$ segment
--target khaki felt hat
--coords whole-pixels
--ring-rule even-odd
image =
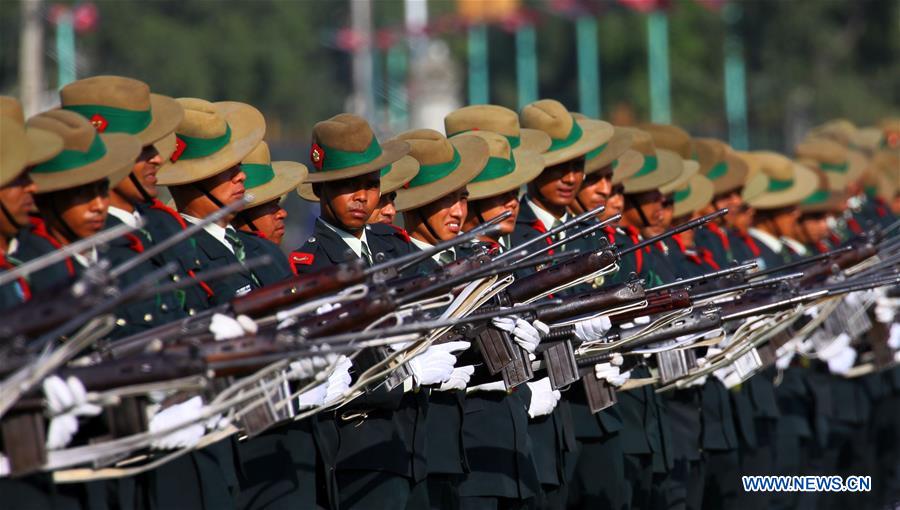
[[[709,205],[714,195],[714,186],[711,180],[700,174],[695,174],[682,185],[674,190],[674,194],[673,217],[679,217],[693,213]]]
[[[410,149],[409,154],[420,163],[419,172],[406,188],[398,189],[395,201],[396,210],[402,212],[426,205],[464,187],[484,170],[489,160],[490,150],[487,143],[482,138],[474,136],[459,136],[449,140],[440,133],[429,129],[420,129],[403,132],[393,140],[401,140],[407,143]]]
[[[466,132],[483,130],[497,133],[507,138],[510,146],[514,152],[525,151],[542,153],[548,150],[552,142],[548,134],[538,129],[521,128],[518,114],[513,110],[497,105],[471,105],[459,109],[447,115],[444,120],[445,130],[448,138]]]
[[[845,146],[849,145],[856,136],[857,128],[852,122],[846,119],[834,119],[812,129],[808,134],[808,138],[824,138],[832,140]]]
[[[399,160],[409,152],[407,143],[397,140],[389,141],[383,144],[379,143],[367,121],[357,115],[342,113],[327,120],[319,122],[313,127],[313,137],[310,156],[313,166],[307,178],[308,183],[330,182],[359,176],[381,170]]]
[[[724,142],[710,138],[695,138],[693,142],[694,155],[700,165],[700,173],[712,181],[714,188],[714,193],[717,195],[734,191],[742,187],[745,181],[748,167],[745,161],[741,158]]]
[[[99,134],[87,119],[76,113],[64,110],[53,110],[33,117],[28,122],[28,126],[49,131],[58,135],[63,141],[63,150],[57,156],[32,168],[28,174],[37,186],[37,194],[73,188],[108,178],[111,189],[130,173],[142,146],[134,136],[122,134]]]
[[[640,153],[643,157],[643,163],[637,172],[622,181],[625,193],[630,194],[646,192],[656,190],[679,177],[686,166],[680,155],[669,150],[658,149],[652,136],[645,132],[641,135],[633,136],[633,142],[632,149]]]
[[[585,175],[589,175],[609,166],[616,164],[619,158],[629,150],[632,144],[632,137],[631,133],[619,127],[614,127],[613,134],[609,141],[585,155]],[[588,118],[579,113],[572,113],[577,120]]]
[[[23,172],[26,167],[29,146],[24,127],[12,122],[0,122],[0,157],[0,186],[4,186],[18,177]]]
[[[244,103],[228,101],[213,103],[198,98],[180,98],[176,100],[184,108],[184,118],[176,129],[176,148],[170,159],[171,163],[161,168],[157,174],[158,185],[169,186],[187,184],[203,180],[216,175],[236,165],[262,141],[266,129],[264,117],[257,109]]]
[[[247,204],[246,208],[257,206],[280,198],[297,187],[301,183],[308,173],[306,166],[300,163],[288,161],[282,161],[272,162],[267,142],[260,142],[254,150],[241,161],[241,168],[247,177],[244,184],[247,193],[252,194],[252,200]]]
[[[383,195],[394,192],[399,189],[407,185],[417,174],[419,170],[419,163],[413,158],[407,155],[380,171],[381,176],[380,181],[380,194]],[[312,183],[306,181],[297,186],[297,193],[305,200],[312,202],[319,202],[320,200],[315,194]]]
[[[61,108],[82,114],[102,133],[121,133],[133,135],[145,146],[153,144],[174,131],[184,117],[183,109],[176,100],[170,97],[151,93],[148,84],[135,79],[118,76],[95,76],[70,83],[60,90]]]
[[[849,183],[860,179],[868,164],[867,158],[859,151],[851,150],[835,141],[823,138],[811,138],[800,143],[795,150],[798,158],[815,161],[820,169],[826,173],[831,190],[844,190]]]
[[[451,138],[451,141],[460,137],[471,136],[479,138],[486,142],[490,152],[488,162],[482,171],[468,183],[469,200],[477,200],[492,197],[518,189],[530,182],[541,173],[544,167],[543,159],[539,153],[523,150],[513,151],[507,138],[497,133],[486,131],[469,131]]]
[[[590,119],[576,120],[570,112],[558,101],[549,99],[544,99],[526,105],[522,110],[520,117],[520,123],[523,128],[540,130],[549,135],[551,139],[551,145],[543,155],[546,167],[551,166],[586,155],[609,141],[613,135],[613,128],[611,124],[602,121]]]
[[[22,146],[27,149],[26,166],[32,166],[46,161],[59,154],[63,149],[62,139],[56,134],[40,129],[26,126],[23,111],[20,103],[16,98],[9,96],[0,96],[0,122],[17,124],[24,129],[27,142]],[[10,146],[6,146],[2,149],[5,150]]]
[[[815,191],[801,202],[799,206],[801,213],[807,213],[835,212],[840,210],[845,199],[844,192],[834,191],[830,190],[827,176],[821,170],[813,169],[816,175],[817,181],[817,185]]]
[[[749,205],[758,209],[773,209],[790,206],[797,205],[814,192],[818,183],[818,179],[814,171],[803,166],[778,153],[766,151],[758,151],[752,153],[759,163],[760,167],[760,173],[765,175],[768,179],[765,190],[746,200]]]

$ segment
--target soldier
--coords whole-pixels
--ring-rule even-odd
[[[125,237],[110,243],[107,255],[113,264],[121,263],[175,232],[174,219],[168,214],[159,214],[162,205],[157,198],[157,174],[163,161],[155,144],[166,145],[174,142],[174,130],[183,117],[182,108],[174,99],[157,94],[151,94],[148,86],[141,81],[115,76],[99,76],[73,82],[60,91],[62,108],[83,115],[101,133],[121,133],[135,136],[143,146],[130,174],[110,191],[110,203],[107,228],[124,223],[135,227],[140,220],[147,224]],[[118,312],[114,337],[124,337],[182,317],[189,313],[206,308],[205,297],[201,288],[193,286],[175,293],[151,297],[125,305]],[[177,249],[168,250],[152,259],[147,267],[158,268],[170,261],[178,261],[181,269],[172,276],[174,280],[190,276],[197,267],[191,243],[182,243]],[[142,272],[138,271],[123,276],[123,286],[134,282]]]
[[[299,273],[330,267],[358,257],[371,266],[379,256],[389,259],[411,253],[412,247],[404,234],[387,225],[367,223],[379,201],[381,170],[398,163],[409,153],[409,145],[399,139],[380,144],[365,119],[349,114],[341,114],[314,125],[311,157],[314,167],[307,179],[313,195],[320,200],[321,213],[316,221],[313,234],[301,248],[291,254],[291,262]],[[313,430],[323,467],[327,494],[320,498],[320,504],[344,508],[404,508],[410,500],[415,487],[424,492],[424,483],[417,487],[413,463],[414,439],[404,436],[394,419],[404,394],[402,386],[389,390],[382,385],[333,412],[319,414]]]
[[[474,375],[480,382],[467,388],[462,426],[463,440],[468,471],[459,486],[460,508],[468,509],[491,508],[519,508],[530,503],[541,492],[528,435],[528,419],[532,401],[531,385],[523,384],[508,392],[502,381],[486,382],[490,379],[479,371]],[[468,186],[470,199],[464,229],[468,230],[507,211],[513,215],[502,223],[499,237],[480,237],[497,251],[504,251],[510,248],[509,236],[513,233],[520,208],[518,190],[543,170],[543,160],[538,155],[550,146],[550,137],[538,130],[520,128],[518,115],[513,111],[497,105],[472,105],[452,112],[445,119],[445,131],[454,138],[470,133],[485,137],[491,150],[493,163]]]
[[[196,223],[221,208],[243,198],[245,176],[239,164],[263,138],[266,126],[262,115],[252,106],[235,102],[211,103],[200,99],[180,98],[178,102],[184,110],[184,118],[176,129],[177,147],[171,158],[172,163],[159,170],[156,183],[169,187],[180,216],[185,222]],[[181,462],[176,461],[148,475],[147,483],[159,508],[183,505],[207,508],[235,507],[239,492],[239,484],[235,467],[235,438],[231,437],[194,452]],[[203,271],[244,261],[246,255],[243,244],[229,223],[233,216],[208,224],[192,238],[197,243],[199,266]],[[259,278],[252,271],[238,271],[228,276],[209,283],[207,291],[209,305],[222,304],[261,285]]]
[[[286,210],[280,205],[286,194],[298,187],[309,172],[304,164],[288,161],[272,162],[266,141],[261,143],[241,161],[241,169],[246,175],[245,190],[252,198],[245,208],[232,220],[232,224],[237,230],[238,237],[243,241],[246,249],[246,258],[250,260],[263,255],[270,255],[273,261],[254,270],[263,286],[284,280],[294,275],[293,267],[279,248],[285,231]]]
[[[799,214],[798,204],[814,192],[818,181],[814,172],[777,153],[769,152],[754,152],[753,157],[758,161],[761,171],[768,179],[765,190],[747,201],[756,210],[754,227],[748,230],[759,249],[767,267],[777,267],[798,257],[785,244],[782,239],[793,234]],[[809,457],[817,441],[815,435],[822,427],[810,422],[816,398],[807,380],[808,370],[798,364],[792,364],[793,351],[780,358],[777,364],[782,382],[774,388],[779,411],[774,440],[776,474],[809,473]],[[772,496],[772,508],[796,508],[800,500],[797,494],[778,493]]]
[[[629,485],[625,505],[630,508],[650,508],[654,471],[661,473],[666,469],[667,459],[660,424],[660,413],[657,398],[651,388],[645,386],[619,393],[618,408],[623,420],[622,436],[626,479]],[[674,180],[682,173],[684,165],[678,153],[657,148],[652,137],[646,136],[634,137],[632,148],[644,155],[643,166],[633,175],[623,181],[625,205],[621,225],[627,234],[616,238],[617,246],[624,246],[641,241],[640,229],[659,225],[663,218],[664,195],[660,191],[660,187]],[[650,251],[639,250],[626,260],[642,278],[652,286],[662,281],[648,259]],[[631,371],[631,378],[647,378],[650,371],[644,366],[638,366]]]
[[[621,435],[622,419],[617,406],[612,406],[595,414],[591,413],[582,384],[576,384],[565,393],[571,409],[576,440],[578,444],[573,481],[570,486],[567,505],[571,508],[621,508],[625,500],[621,488],[626,483],[625,478]],[[635,130],[616,127],[613,136],[607,144],[587,154],[585,166],[585,179],[569,209],[572,214],[581,214],[602,205],[607,207],[598,218],[605,219],[622,210],[621,182],[640,170],[644,156],[630,148],[635,134]],[[606,239],[614,246],[617,230],[613,224],[605,228]],[[603,283],[602,276],[591,286],[596,287]],[[618,210],[614,203],[617,196],[619,201]],[[600,248],[599,243],[592,248]],[[603,476],[596,475],[603,471]]]
[[[410,144],[410,154],[420,165],[417,175],[403,188],[396,191],[396,209],[401,212],[412,243],[417,249],[427,250],[439,242],[450,240],[461,233],[467,212],[467,184],[484,170],[489,158],[488,144],[474,137],[459,137],[449,140],[436,131],[422,129],[402,133],[395,138]],[[475,368],[471,366],[454,367],[449,380],[431,388],[430,394],[425,390],[405,394],[398,415],[402,424],[417,441],[414,447],[414,458],[424,459],[430,508],[459,508],[458,484],[466,469],[462,424],[465,387]],[[463,245],[436,254],[422,264],[424,272],[431,272],[443,265],[474,252],[469,246]]]
[[[28,235],[24,232],[30,224],[29,214],[34,207],[34,194],[37,188],[27,173],[28,168],[55,157],[63,149],[62,140],[58,135],[41,129],[25,127],[21,109],[16,99],[3,95],[0,99],[0,117],[3,131],[2,172],[0,176],[0,246],[0,270],[11,269],[20,264],[17,253],[20,235]],[[12,283],[0,287],[0,309],[7,309],[31,299],[31,289],[27,275]]]
[[[613,136],[613,127],[606,122],[588,119],[576,120],[561,103],[554,100],[540,100],[525,106],[520,115],[521,126],[543,131],[551,137],[551,146],[544,156],[545,168],[528,186],[511,240],[513,247],[543,234],[568,219],[568,208],[575,199],[584,178],[585,156],[607,143]],[[544,493],[538,503],[539,508],[564,507],[569,482],[573,476],[576,445],[570,408],[564,399],[552,414],[532,420],[529,426],[529,435],[532,439],[535,459]],[[562,249],[576,249],[589,241],[582,239],[570,245],[564,245]],[[566,238],[563,232],[558,238]],[[554,242],[547,237],[548,244]]]

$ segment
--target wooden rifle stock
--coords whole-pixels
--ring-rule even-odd
[[[865,260],[874,255],[878,252],[878,248],[872,244],[867,244],[846,252],[842,253],[831,259],[827,259],[822,261],[811,268],[805,271],[805,275],[798,281],[798,285],[803,286],[814,283],[829,276],[833,273],[835,268],[843,270],[853,266]]]
[[[642,301],[645,297],[644,289],[640,285],[618,284],[613,286],[583,293],[568,297],[565,303],[559,306],[543,308],[536,312],[536,318],[546,323],[553,323],[580,316],[604,311],[609,309]]]
[[[365,271],[361,264],[349,263],[307,274],[302,274],[287,280],[252,291],[246,295],[234,298],[231,302],[231,308],[236,315],[258,316],[283,307],[339,291],[344,288],[365,281]]]
[[[509,297],[510,303],[522,303],[547,291],[565,284],[585,275],[593,273],[616,262],[617,255],[614,249],[605,249],[582,254],[569,261],[543,269],[516,281],[506,289],[506,293]]]
[[[621,324],[632,320],[638,317],[653,315],[686,308],[692,306],[692,301],[687,290],[681,289],[669,289],[659,292],[647,292],[645,298],[648,303],[647,307],[641,309],[614,314],[609,317],[614,324]]]

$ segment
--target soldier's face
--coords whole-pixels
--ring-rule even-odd
[[[157,150],[152,144],[143,148],[142,152],[138,157],[133,168],[133,172],[141,186],[151,197],[156,198],[158,195],[157,180],[157,174],[162,163],[162,159]],[[134,185],[130,178],[125,178],[116,187],[116,192],[132,203],[144,202],[144,198]]]
[[[36,186],[26,172],[13,181],[0,188],[0,202],[16,223],[20,226],[25,226],[29,224],[29,218],[28,213],[35,208],[35,204],[33,195],[36,190]],[[5,214],[0,214],[0,233],[7,237],[12,237],[17,233],[18,227],[10,223]]]
[[[651,225],[642,229],[642,235],[645,237],[651,237],[661,234],[671,226],[674,212],[674,202],[673,197],[670,195],[664,197],[662,201],[662,206],[659,210],[659,214],[655,216],[651,221]]]
[[[381,196],[379,200],[376,208],[369,219],[368,223],[374,223],[393,224],[397,213],[394,203],[396,196],[396,192],[391,192]]]
[[[747,205],[742,203],[735,212],[734,221],[731,227],[740,232],[746,232],[752,226],[755,212],[755,210]]]
[[[612,186],[611,194],[606,203],[606,208],[600,217],[601,220],[605,220],[617,214],[623,213],[625,204],[623,192],[625,188],[620,184]]]
[[[612,188],[611,177],[612,179],[612,169],[610,165],[596,172],[585,176],[582,184],[577,194],[578,202],[587,210],[591,210],[602,205],[606,205],[611,194]]]
[[[285,220],[288,216],[287,211],[280,206],[279,200],[272,200],[272,201],[244,210],[234,222],[239,225],[238,229],[252,233],[252,228],[243,220],[248,220],[269,240],[280,245],[282,241],[285,231]]]
[[[715,196],[713,201],[716,211],[727,207],[729,211],[722,219],[727,227],[733,227],[739,209],[742,203],[742,199],[738,191],[734,191]]]
[[[777,234],[781,236],[785,236],[795,238],[797,226],[801,213],[797,207],[794,206],[781,209],[775,212],[771,215],[771,219],[774,224]]]
[[[574,200],[577,192],[581,186],[584,179],[584,158],[580,157],[544,169],[542,173],[532,181],[531,185],[538,191],[538,196],[549,205],[562,208],[568,207]]]
[[[202,186],[214,197],[226,206],[243,199],[245,192],[245,185],[246,175],[238,164],[202,182]]]
[[[361,176],[322,184],[320,197],[329,207],[323,209],[323,215],[329,216],[332,212],[337,222],[351,230],[358,231],[362,229],[368,221],[378,204],[380,196],[380,175],[377,171]]]
[[[484,221],[488,221],[508,211],[511,211],[511,216],[500,223],[501,231],[501,235],[507,235],[512,233],[515,228],[515,223],[519,210],[519,203],[517,191],[513,190],[499,195],[482,199],[468,204],[468,214],[466,222],[467,230],[473,228],[482,222],[477,218],[479,213]]]
[[[49,206],[48,202],[52,202],[54,208],[59,214],[64,222],[78,238],[84,238],[100,232],[105,226],[109,204],[109,188],[107,179],[99,181],[72,189],[49,194],[39,199],[39,206],[49,225],[58,232],[63,233],[65,228],[55,223],[58,221],[56,215],[45,209]]]
[[[626,203],[626,207],[623,214],[623,219],[626,224],[640,228],[652,227],[661,223],[663,219],[662,215],[664,196],[658,190],[630,195]]]
[[[827,216],[823,213],[815,213],[811,214],[806,214],[802,215],[799,221],[800,228],[797,231],[797,235],[803,243],[814,244],[826,239],[828,234]]]
[[[465,187],[420,208],[419,213],[423,221],[427,223],[431,231],[421,222],[416,226],[414,232],[432,244],[438,242],[452,239],[460,233],[468,211],[468,192]],[[439,238],[434,239],[432,232]]]

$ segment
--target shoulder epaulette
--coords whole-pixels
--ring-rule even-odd
[[[187,225],[184,219],[173,209],[169,207],[164,204],[158,199],[154,199],[149,206],[152,209],[160,211],[165,213],[171,216],[178,222],[182,229],[186,229]]]
[[[312,253],[301,252],[299,251],[295,251],[290,253],[288,258],[291,268],[295,275],[298,273],[298,266],[309,266],[313,264],[316,256]]]
[[[52,236],[47,229],[45,222],[40,218],[36,216],[31,216],[29,220],[31,224],[31,233],[49,242],[54,249],[61,249],[62,247],[61,243]],[[70,276],[75,276],[76,273],[72,257],[67,257],[64,261],[68,272]]]

